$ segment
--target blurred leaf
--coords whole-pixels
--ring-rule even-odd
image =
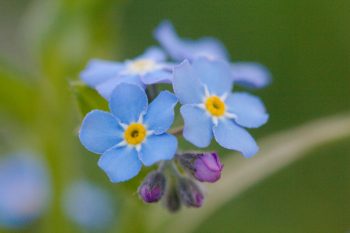
[[[108,102],[102,97],[93,89],[83,83],[84,82],[78,81],[72,81],[71,80],[70,85],[75,96],[77,100],[80,111],[83,115],[87,114],[89,112],[94,109],[98,109],[108,111]]]
[[[211,187],[208,191],[211,195],[207,196],[207,201],[200,211],[188,209],[183,211],[175,217],[170,217],[160,213],[156,216],[160,232],[164,231],[163,227],[169,228],[166,232],[192,232],[214,213],[227,204],[228,201],[233,200],[249,189],[276,172],[282,169],[300,159],[308,155],[308,152],[325,144],[350,137],[350,113],[345,114],[341,114],[313,121],[304,125],[277,133],[261,141],[261,150],[258,156],[248,160],[241,157],[237,157],[233,156],[225,161],[225,179]],[[185,221],[189,223],[185,225],[180,224]],[[157,232],[156,228],[150,232]],[[161,216],[164,219],[160,220]]]
[[[28,74],[21,73],[8,65],[1,63],[0,66],[0,108],[3,113],[9,114],[11,118],[14,118],[20,121],[28,122],[34,119],[36,114],[38,99],[38,95],[37,88],[34,82],[29,82],[34,79],[30,79]]]
[[[116,1],[112,0],[102,1],[95,0],[55,1],[35,0],[23,20],[22,33],[27,40],[27,47],[37,55],[42,66],[43,71],[55,84],[64,85],[65,81],[61,77],[73,76],[80,70],[86,61],[92,57],[111,58],[120,53],[117,51],[119,35],[119,25],[123,1]]]

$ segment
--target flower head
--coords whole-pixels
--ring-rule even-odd
[[[178,61],[182,61],[186,59],[192,60],[198,57],[205,57],[213,59],[228,59],[228,54],[225,48],[221,42],[214,38],[210,37],[206,37],[196,40],[183,39],[178,36],[172,24],[168,21],[163,21],[156,29],[154,33],[155,37],[162,46],[169,54],[174,60]]]
[[[115,220],[115,216],[116,214],[113,207],[114,203],[109,193],[97,186],[86,181],[77,181],[73,183],[65,190],[62,202],[62,206],[65,213],[70,220],[78,225],[82,228],[87,231],[103,231],[109,228]]]
[[[27,153],[15,154],[5,157],[0,160],[0,226],[8,228],[20,228],[38,218],[46,209],[50,200],[51,192],[50,180],[48,172],[42,161]]]
[[[137,85],[143,88],[147,85],[158,83],[170,83],[172,79],[171,68],[170,64],[165,63],[165,55],[162,50],[156,47],[152,47],[148,49],[141,55],[132,60],[127,60],[123,62],[115,62],[100,60],[91,60],[88,64],[84,71],[81,72],[81,79],[90,86],[96,89],[101,95],[107,99],[109,99],[114,88],[121,83],[128,83]]]
[[[243,127],[254,128],[261,126],[268,120],[268,115],[262,102],[256,97],[246,93],[230,93],[233,86],[230,68],[226,62],[218,60],[211,60],[204,58],[197,58],[190,64],[187,60],[174,69],[174,74],[173,87],[176,95],[183,106],[180,111],[184,120],[184,138],[198,147],[208,147],[213,136],[219,144],[225,148],[240,151],[244,156],[249,157],[255,154],[258,150],[255,140],[251,136]]]
[[[195,40],[184,39],[178,36],[172,24],[168,21],[164,21],[156,28],[154,35],[157,40],[175,61],[182,61],[185,59],[192,61],[199,57],[205,57],[212,60],[216,59],[229,61],[229,56],[227,51],[223,44],[219,40],[210,37],[206,37]],[[238,62],[232,64],[231,75],[232,73],[232,79],[239,85],[250,88],[262,88],[268,85],[271,81],[271,75],[267,68],[260,64],[252,62]]]
[[[177,148],[177,141],[175,137],[165,132],[170,128],[174,118],[174,108],[177,102],[177,98],[168,91],[161,92],[153,101],[149,106],[146,94],[141,88],[135,85],[123,83],[117,86],[112,93],[109,104],[111,113],[98,110],[94,110],[87,114],[81,126],[79,135],[81,143],[90,151],[98,154],[102,154],[98,163],[101,168],[106,172],[112,182],[118,182],[125,181],[130,179],[138,174],[143,164],[148,167],[161,160],[169,160],[173,158]]]

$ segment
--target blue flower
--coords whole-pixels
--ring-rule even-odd
[[[172,24],[168,21],[163,21],[156,29],[154,35],[157,40],[173,59],[177,61],[182,61],[186,59],[192,60],[198,57],[203,56],[210,58],[217,59],[228,59],[228,54],[224,46],[221,42],[214,38],[210,37],[205,37],[200,39],[196,41],[188,39],[183,39],[178,36]]]
[[[109,99],[114,88],[121,83],[128,83],[137,85],[143,88],[147,85],[158,83],[170,83],[172,79],[172,66],[165,62],[166,57],[162,50],[156,47],[152,47],[148,49],[141,55],[132,60],[128,60],[123,62],[114,62],[102,60],[91,60],[88,64],[85,70],[82,71],[80,75],[82,80],[90,86],[98,91],[101,95],[107,99]]]
[[[102,189],[86,181],[78,181],[73,183],[66,189],[65,189],[62,201],[62,206],[65,213],[69,219],[77,224],[86,231],[91,232],[105,231],[110,228],[112,224],[116,221],[115,217],[116,215],[115,211],[113,207],[114,203],[109,193]]]
[[[47,208],[50,200],[51,192],[50,180],[48,172],[42,161],[28,153],[21,153],[17,154],[13,154],[3,157],[0,161],[0,227],[11,228],[19,228],[23,227],[37,219]]]
[[[185,59],[192,61],[199,57],[206,57],[210,59],[216,59],[225,60],[229,63],[229,58],[227,50],[221,42],[214,38],[206,37],[196,40],[183,39],[178,36],[172,24],[168,21],[164,21],[156,28],[154,35],[158,41],[174,60],[178,61],[182,61]],[[262,88],[268,85],[271,81],[271,75],[267,68],[260,64],[249,62],[232,63],[232,78],[237,84],[251,88]]]
[[[79,135],[81,143],[90,151],[98,154],[102,154],[98,163],[101,168],[106,172],[112,182],[118,182],[125,181],[130,179],[138,174],[143,164],[149,166],[161,160],[169,160],[173,158],[177,148],[177,142],[176,137],[166,133],[173,122],[174,118],[174,108],[177,102],[177,98],[168,91],[161,92],[153,101],[149,106],[146,94],[142,89],[135,85],[123,83],[117,86],[111,95],[109,105],[111,113],[98,110],[94,110],[87,114],[82,124]]]
[[[183,106],[180,109],[184,122],[184,138],[198,147],[207,147],[210,143],[213,135],[218,143],[225,148],[240,151],[244,156],[249,157],[253,155],[258,151],[258,147],[255,141],[247,131],[242,127],[255,128],[260,126],[267,122],[268,118],[263,103],[256,97],[246,93],[230,93],[233,85],[230,68],[226,62],[218,60],[211,60],[202,57],[194,60],[191,65],[187,60],[174,69],[174,74],[173,87],[176,95]]]
[[[234,83],[239,85],[242,86],[255,89],[262,88],[263,88],[270,84],[272,80],[270,71],[264,66],[258,63],[250,62],[236,62],[231,65],[231,67]]]

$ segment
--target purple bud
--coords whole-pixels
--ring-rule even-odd
[[[189,207],[197,207],[195,208],[201,207],[202,204],[204,199],[204,196],[200,189],[195,182],[190,179],[186,178],[181,178],[179,181],[178,185],[179,193],[181,199],[184,204]]]
[[[208,182],[213,183],[220,179],[221,175],[221,172],[223,168],[223,165],[220,160],[216,152],[212,153],[204,153],[198,156],[198,157],[194,162],[194,166],[195,170],[194,175],[196,179],[202,182]]]
[[[147,203],[151,203],[159,201],[162,197],[164,193],[166,185],[166,179],[163,173],[162,173],[158,171],[154,171],[150,173],[149,173],[142,183],[138,189],[139,196]]]
[[[222,168],[223,170],[223,165],[220,160],[218,155],[214,152],[208,152],[206,153],[186,153],[179,156],[180,162],[184,168],[188,171],[199,181],[204,182],[208,182],[213,183],[220,179]]]

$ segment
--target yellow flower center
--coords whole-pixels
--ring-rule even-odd
[[[155,68],[156,65],[154,61],[149,59],[142,59],[131,63],[129,66],[129,68],[132,72],[139,73],[145,73],[151,71]]]
[[[210,114],[214,116],[219,117],[223,115],[224,115],[226,107],[225,104],[219,97],[215,96],[210,96],[212,97],[208,97],[205,102],[205,106],[207,110]]]
[[[143,142],[146,137],[147,131],[143,124],[137,123],[131,123],[126,129],[124,133],[124,137],[126,142],[129,144],[133,145],[137,145]]]

